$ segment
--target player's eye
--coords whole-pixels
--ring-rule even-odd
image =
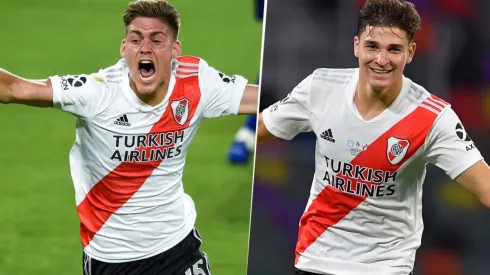
[[[391,52],[396,53],[397,53],[401,51],[401,49],[397,48],[393,48],[388,50]]]
[[[137,44],[141,41],[138,39],[132,39],[131,42],[135,44]]]
[[[160,40],[153,40],[151,41],[155,44],[160,44],[163,42]]]
[[[365,48],[371,49],[369,50],[376,49],[377,49],[377,46],[373,44],[369,44],[365,46],[367,47]]]

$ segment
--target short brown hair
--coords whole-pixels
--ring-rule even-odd
[[[126,33],[128,32],[127,28],[135,18],[140,17],[145,17],[158,18],[163,22],[168,24],[172,30],[174,35],[174,39],[177,39],[179,31],[180,25],[180,16],[176,9],[169,3],[165,0],[137,0],[130,3],[124,13],[123,18],[126,28]]]
[[[416,9],[414,4],[407,1],[399,0],[367,0],[363,8],[360,10],[358,24],[358,36],[365,30],[367,26],[378,27],[397,27],[406,32],[409,41],[413,40],[416,32],[420,29],[421,19]]]

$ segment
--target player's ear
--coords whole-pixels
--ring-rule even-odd
[[[176,40],[173,44],[172,57],[175,58],[179,57],[181,54],[181,42],[178,40]]]
[[[120,53],[121,57],[125,58],[123,57],[125,57],[124,55],[126,54],[124,54],[126,46],[126,41],[124,38],[121,43],[120,49]]]
[[[410,64],[412,62],[416,49],[416,43],[414,42],[410,42],[408,50],[407,64]]]
[[[355,36],[354,39],[353,43],[354,53],[355,57],[358,58],[359,56],[359,47],[360,41],[359,36]]]

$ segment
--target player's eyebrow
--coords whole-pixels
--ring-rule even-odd
[[[379,42],[372,40],[368,40],[368,39],[364,41],[364,45],[374,45],[378,46],[380,45]],[[388,48],[402,48],[404,47],[403,44],[392,43],[388,45]]]
[[[393,44],[389,44],[388,47],[389,48],[400,48],[400,49],[404,47],[404,46],[403,44],[391,43]]]
[[[141,31],[137,30],[131,30],[127,33],[129,34],[133,33],[141,37],[143,36],[143,33]],[[150,33],[150,36],[155,36],[160,34],[164,36],[166,36],[164,32],[162,31],[154,31]]]

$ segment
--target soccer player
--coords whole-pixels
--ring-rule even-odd
[[[202,119],[235,114],[252,114],[256,112],[258,92],[257,85],[247,85],[247,80],[238,75],[227,76],[211,67],[202,59],[190,56],[180,56],[181,44],[178,39],[180,16],[170,3],[160,0],[143,0],[130,3],[123,17],[126,28],[126,36],[120,47],[122,59],[114,65],[93,74],[54,76],[42,81],[27,80],[0,69],[0,102],[57,108],[77,116],[76,139],[70,154],[70,167],[76,195],[77,210],[81,223],[81,239],[83,246],[83,274],[98,275],[152,274],[210,275],[208,259],[200,249],[201,239],[195,227],[196,213],[193,200],[183,192],[182,176],[187,150]]]
[[[420,25],[420,18],[413,4],[400,0],[368,0],[359,15],[358,32],[353,41],[353,51],[359,62],[358,69],[317,69],[297,85],[287,97],[264,110],[258,117],[258,142],[277,137],[288,141],[301,132],[312,132],[316,135],[315,172],[307,206],[300,221],[295,260],[296,274],[379,275],[410,274],[413,270],[416,251],[420,245],[423,228],[422,211],[422,186],[425,176],[427,163],[432,163],[444,170],[449,177],[476,194],[485,206],[490,207],[490,169],[448,103],[432,94],[403,75],[404,67],[411,62],[416,50],[414,36]]]

